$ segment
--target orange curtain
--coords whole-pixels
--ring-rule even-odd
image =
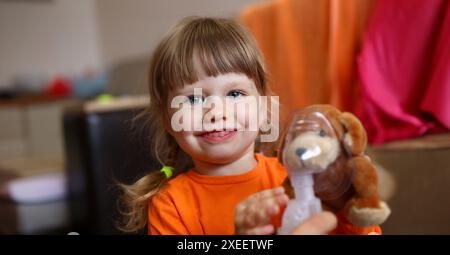
[[[255,37],[262,51],[265,58],[269,75],[269,84],[274,92],[280,97],[281,109],[281,120],[285,119],[292,111],[316,103],[330,103],[343,110],[353,110],[358,96],[358,89],[356,75],[356,56],[360,49],[366,22],[371,10],[373,0],[347,0],[343,1],[323,0],[276,0],[266,3],[253,5],[246,8],[241,15],[241,21],[248,27]]]

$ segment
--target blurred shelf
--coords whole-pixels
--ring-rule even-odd
[[[435,149],[450,148],[450,132],[445,133],[437,134],[432,134],[417,138],[397,141],[391,142],[384,144],[371,146],[370,148],[374,150],[424,150]]]
[[[21,107],[39,104],[51,103],[56,102],[67,100],[71,99],[67,97],[56,96],[42,95],[38,96],[22,96],[11,98],[1,98],[0,101],[0,107]]]

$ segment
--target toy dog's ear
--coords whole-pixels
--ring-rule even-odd
[[[366,132],[362,124],[357,117],[350,113],[344,112],[339,116],[339,120],[344,127],[344,135],[343,139],[346,147],[351,150],[352,155],[358,155],[364,152],[367,144],[367,137]]]

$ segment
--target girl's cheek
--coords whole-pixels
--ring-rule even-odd
[[[200,131],[202,127],[202,110],[197,108],[195,109],[192,107],[182,107],[178,109],[173,109],[172,112],[170,121],[172,130],[177,132],[182,131]]]
[[[248,101],[246,102],[242,102],[238,103],[236,108],[235,117],[240,127],[245,129],[245,131],[257,131],[259,126],[258,121],[258,107],[252,101]]]

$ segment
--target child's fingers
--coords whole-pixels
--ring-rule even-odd
[[[284,194],[285,192],[283,187],[279,187],[272,189],[268,189],[254,194],[247,198],[247,201],[252,202],[250,201],[261,200],[279,195]]]
[[[245,207],[241,206],[237,206],[235,210],[235,224],[236,228],[244,227],[245,225],[245,218],[246,216],[245,211]]]
[[[289,200],[289,198],[286,194],[282,194],[274,197],[267,198],[263,200],[259,201],[258,206],[260,208],[264,208],[267,210],[271,208],[283,206],[287,204]],[[276,214],[277,212],[273,213],[271,214]]]
[[[263,199],[273,197],[278,195],[285,194],[285,191],[283,187],[277,187],[277,188],[265,190],[255,194],[259,195],[258,199]]]
[[[259,210],[264,209],[266,209],[274,206],[275,205],[281,206],[286,205],[289,200],[289,198],[286,194],[282,193],[280,194],[273,195],[271,196],[261,197],[256,201],[252,201],[252,203],[247,207],[248,211],[251,211],[255,209]]]
[[[266,208],[265,213],[263,217],[265,220],[269,221],[272,216],[277,215],[280,211],[282,206],[286,205],[288,203],[289,199],[289,197],[285,194],[281,194],[283,195],[278,195],[278,196],[264,201],[265,205],[261,207]]]
[[[256,207],[252,205],[250,209],[244,212],[244,216],[242,221],[241,223],[244,228],[253,228],[259,225],[265,224],[269,223],[268,222],[267,218],[269,218],[267,213],[266,212],[266,208],[260,207],[259,209]]]
[[[289,200],[289,199],[288,195],[284,194],[280,195],[279,194],[276,198],[276,201],[279,206],[282,206],[287,205],[287,204]]]
[[[265,190],[254,194],[250,196],[246,199],[237,205],[236,210],[243,210],[253,204],[255,204],[268,198],[270,198],[285,194],[284,192],[284,188],[282,187],[277,187],[279,188]]]
[[[272,216],[276,214],[280,211],[280,206],[286,205],[289,198],[284,192],[284,187],[279,187],[274,189],[265,190],[252,195],[245,200],[238,204],[235,209],[235,226],[239,227],[248,228],[253,228],[259,225],[268,224]]]
[[[288,196],[286,194],[282,194],[275,197],[266,199],[263,201],[261,201],[260,206],[261,208],[265,208],[265,212],[269,215],[272,216],[278,213],[279,213],[280,207],[286,205],[289,200]]]
[[[258,202],[251,205],[248,208],[244,213],[246,216],[244,219],[243,225],[248,228],[253,227],[260,225],[267,224],[270,222],[272,216],[277,214],[280,210],[280,206],[286,204],[289,198],[284,194],[274,197],[270,197]]]

